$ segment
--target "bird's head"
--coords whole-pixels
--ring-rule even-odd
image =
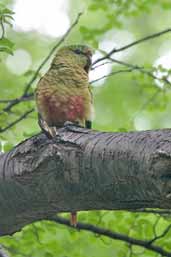
[[[62,59],[68,61],[71,63],[76,64],[80,66],[88,73],[90,69],[92,62],[92,56],[93,52],[91,48],[89,46],[83,45],[68,45],[70,46],[61,47],[57,53],[56,58],[64,58]]]

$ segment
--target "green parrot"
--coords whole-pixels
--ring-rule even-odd
[[[91,66],[92,54],[92,50],[90,47],[83,45],[72,45],[63,47],[59,50],[52,61],[51,65],[49,69],[46,74],[42,77],[38,83],[35,93],[36,102],[39,116],[39,124],[43,131],[50,137],[54,137],[57,133],[57,128],[63,127],[64,123],[68,121],[79,124],[84,127],[91,128],[91,123],[94,111],[93,106],[92,94],[90,88],[88,74]],[[77,223],[76,212],[71,212],[71,225],[76,226]]]

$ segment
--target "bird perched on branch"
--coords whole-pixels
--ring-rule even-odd
[[[39,82],[35,93],[37,106],[39,115],[39,124],[42,129],[48,137],[54,137],[57,133],[57,128],[63,127],[64,123],[68,121],[72,122],[84,127],[91,128],[91,122],[93,113],[93,109],[92,96],[88,80],[88,74],[91,66],[92,50],[88,46],[82,45],[72,45],[63,47],[59,50],[55,56],[47,73],[41,78]],[[76,212],[71,212],[71,225],[76,226],[77,222],[76,216]]]

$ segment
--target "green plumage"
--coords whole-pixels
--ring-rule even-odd
[[[89,47],[82,45],[77,45],[73,46],[67,46],[60,49],[55,56],[48,71],[41,79],[38,84],[35,95],[36,99],[37,108],[39,113],[39,124],[42,129],[48,137],[54,137],[57,133],[57,128],[62,127],[66,121],[76,122],[80,125],[91,128],[91,123],[93,112],[92,93],[91,95],[88,79],[88,74],[91,64],[92,51]],[[71,225],[76,226],[77,223],[76,212],[71,212]]]

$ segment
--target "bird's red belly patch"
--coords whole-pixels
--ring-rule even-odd
[[[72,121],[73,119],[73,121],[77,119],[78,118],[83,118],[84,116],[84,101],[82,96],[71,96],[69,99],[68,104],[68,108],[67,119]]]
[[[46,117],[44,117],[48,124],[54,126],[52,125],[61,126],[65,121],[69,121],[73,122],[75,121],[84,119],[85,113],[85,105],[84,98],[81,96],[73,96],[65,97],[67,96],[60,97],[55,95],[49,96],[50,95],[45,95],[42,100],[43,100],[43,105],[45,108],[43,112],[45,116]]]

